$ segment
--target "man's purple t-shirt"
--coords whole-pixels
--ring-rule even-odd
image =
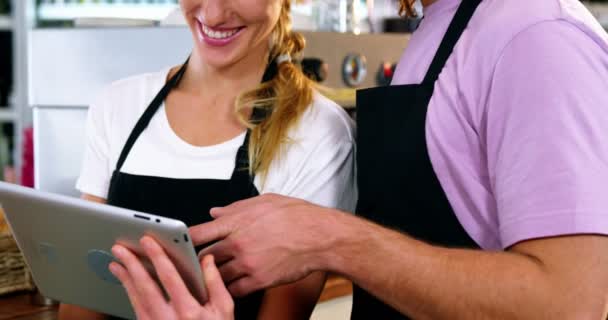
[[[460,222],[475,241],[484,249],[499,250],[528,239],[577,234],[608,234],[608,35],[578,0],[483,0],[437,81],[427,116],[427,144],[434,169]],[[396,71],[393,84],[411,84],[420,83],[461,0],[438,0],[424,10],[424,20],[413,35]]]

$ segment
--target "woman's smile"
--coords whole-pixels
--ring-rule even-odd
[[[225,46],[231,43],[238,38],[238,36],[247,28],[243,26],[228,28],[223,28],[211,27],[206,25],[197,19],[197,25],[199,33],[199,38],[203,41],[208,45],[213,46]]]

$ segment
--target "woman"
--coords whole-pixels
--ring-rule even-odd
[[[90,108],[87,149],[82,172],[77,185],[86,199],[179,219],[191,226],[210,221],[209,209],[265,193],[277,193],[309,200],[323,206],[348,208],[354,205],[353,155],[353,130],[348,115],[336,105],[313,90],[313,85],[290,59],[303,50],[304,42],[300,35],[291,31],[289,14],[290,0],[181,0],[180,5],[193,36],[194,44],[191,56],[184,65],[160,72],[138,76],[113,83]],[[235,314],[238,319],[254,318],[269,319],[308,318],[319,296],[324,280],[323,273],[316,273],[306,279],[290,285],[261,291],[235,301]],[[61,318],[80,317],[76,307],[61,306]]]
[[[200,253],[214,256],[220,268],[242,265],[223,278],[232,294],[237,295],[303,278],[313,270],[335,271],[353,280],[356,285],[353,298],[352,319],[605,319],[608,315],[608,200],[605,190],[608,173],[608,35],[579,0],[422,0],[425,16],[402,57],[391,86],[364,90],[357,93],[357,167],[359,198],[356,213],[366,219],[281,196],[265,195],[212,211],[215,221],[190,229],[194,243],[221,240]],[[281,238],[265,231],[271,228],[288,230]],[[240,243],[236,251],[230,244]]]

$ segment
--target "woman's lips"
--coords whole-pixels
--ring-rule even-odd
[[[228,45],[234,41],[241,33],[246,27],[226,28],[212,28],[203,24],[197,20],[198,27],[200,36],[205,43],[211,46],[219,47]]]

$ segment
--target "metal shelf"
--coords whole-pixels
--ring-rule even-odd
[[[0,15],[0,30],[11,30],[13,26],[12,19],[10,16],[4,15]]]
[[[38,18],[41,20],[51,21],[66,20],[72,20],[80,18],[105,18],[128,19],[137,19],[159,21],[163,19],[177,7],[177,4],[164,3],[162,4],[148,4],[144,5],[140,4],[92,4],[41,4],[38,8]]]
[[[0,122],[14,121],[16,118],[16,113],[15,113],[13,108],[5,107],[0,107]]]

